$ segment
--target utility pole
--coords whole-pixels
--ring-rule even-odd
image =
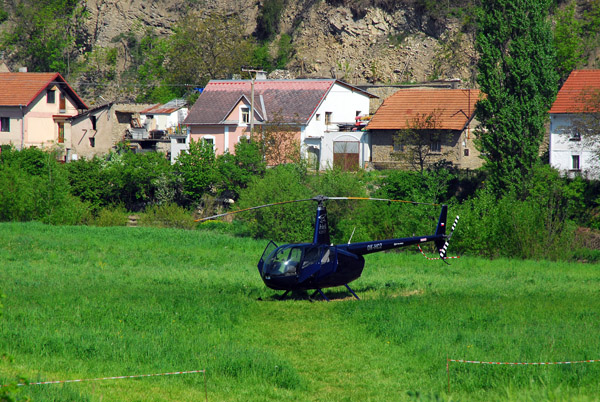
[[[264,70],[251,68],[242,67],[242,72],[249,72],[251,79],[251,98],[250,103],[251,101],[250,120],[250,138],[253,139],[254,123],[254,85],[257,73],[264,73]]]

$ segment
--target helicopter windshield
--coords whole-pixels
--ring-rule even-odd
[[[265,260],[263,267],[263,274],[274,276],[285,276],[296,275],[299,268],[302,256],[302,247],[295,245],[287,245],[279,248],[269,255]]]

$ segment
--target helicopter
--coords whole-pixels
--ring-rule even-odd
[[[442,205],[440,214],[435,232],[430,235],[352,243],[334,245],[330,241],[329,229],[325,201],[332,200],[369,200],[395,202],[409,202],[405,201],[376,198],[350,197],[331,197],[319,195],[312,198],[272,203],[229,212],[199,219],[196,221],[204,221],[240,212],[282,204],[309,201],[317,202],[313,239],[311,243],[298,243],[279,245],[272,241],[267,244],[257,265],[258,271],[265,285],[274,290],[283,290],[282,299],[290,292],[300,290],[304,291],[311,290],[315,291],[308,299],[312,299],[318,292],[324,300],[329,301],[322,289],[343,286],[358,300],[361,300],[348,284],[360,277],[365,265],[364,255],[407,246],[424,243],[433,242],[439,253],[439,259],[448,264],[446,255],[449,242],[458,222],[458,215],[449,234],[446,235],[447,205]],[[425,204],[423,203],[411,202],[415,204]]]

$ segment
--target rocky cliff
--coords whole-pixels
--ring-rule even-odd
[[[294,77],[335,77],[354,84],[416,82],[437,79],[459,78],[468,83],[473,78],[474,52],[472,48],[473,41],[456,20],[449,18],[433,17],[409,2],[386,2],[393,5],[378,6],[376,1],[363,1],[360,11],[344,5],[344,1],[302,0],[287,0],[279,22],[279,32],[290,35],[295,53],[288,67]],[[87,26],[92,47],[112,46],[112,40],[120,34],[149,27],[160,35],[170,35],[175,24],[190,10],[199,11],[217,10],[233,13],[241,13],[249,35],[255,31],[259,12],[265,0],[178,0],[87,0],[89,14]]]

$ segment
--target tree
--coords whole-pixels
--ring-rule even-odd
[[[434,162],[438,161],[446,155],[441,152],[441,140],[443,135],[437,127],[437,122],[439,115],[439,111],[434,111],[429,114],[418,114],[409,124],[409,128],[398,131],[394,138],[394,142],[399,152],[394,153],[393,157],[402,162],[414,170],[423,174],[424,170]],[[440,151],[438,151],[437,145],[440,145]]]
[[[262,150],[266,163],[271,166],[300,161],[299,124],[295,122],[289,122],[279,113],[273,113],[273,117],[267,122],[263,123],[260,129],[255,131],[253,140],[257,141]]]
[[[175,165],[175,169],[181,176],[183,180],[183,191],[185,196],[190,200],[196,202],[200,201],[205,193],[209,193],[213,194],[217,191],[215,184],[218,180],[219,172],[215,162],[216,160],[214,149],[212,144],[202,140],[196,141],[191,140],[188,151],[180,154]]]
[[[244,27],[241,18],[237,15],[226,15],[215,12],[204,15],[191,13],[175,27],[175,32],[171,38],[170,48],[168,54],[167,68],[169,75],[169,81],[173,84],[183,84],[203,86],[211,79],[222,79],[234,74],[239,74],[242,66],[249,64],[254,48],[253,43],[244,36]]]
[[[573,1],[563,9],[558,9],[555,15],[554,40],[554,45],[556,49],[557,63],[557,70],[560,76],[561,80],[565,80],[573,69],[584,62],[583,53],[584,55],[584,44],[581,38],[582,32],[582,24],[575,16],[576,3]]]
[[[11,23],[0,39],[0,51],[8,50],[8,57],[11,62],[27,66],[30,71],[45,72],[59,72],[64,75],[69,73],[79,53],[80,48],[85,48],[87,44],[87,39],[84,27],[85,21],[88,15],[85,4],[78,0],[47,0],[43,1],[29,0],[22,0],[13,5],[13,13],[9,19]]]
[[[496,194],[501,194],[514,187],[520,188],[530,176],[531,169],[539,158],[539,150],[545,131],[544,126],[548,111],[557,93],[558,75],[554,67],[555,53],[552,41],[552,33],[548,19],[548,0],[490,0],[483,3],[479,11],[476,47],[480,55],[477,81],[486,97],[477,103],[476,115],[481,124],[477,133],[478,139],[477,144],[485,161],[484,166],[489,173],[488,183]]]

